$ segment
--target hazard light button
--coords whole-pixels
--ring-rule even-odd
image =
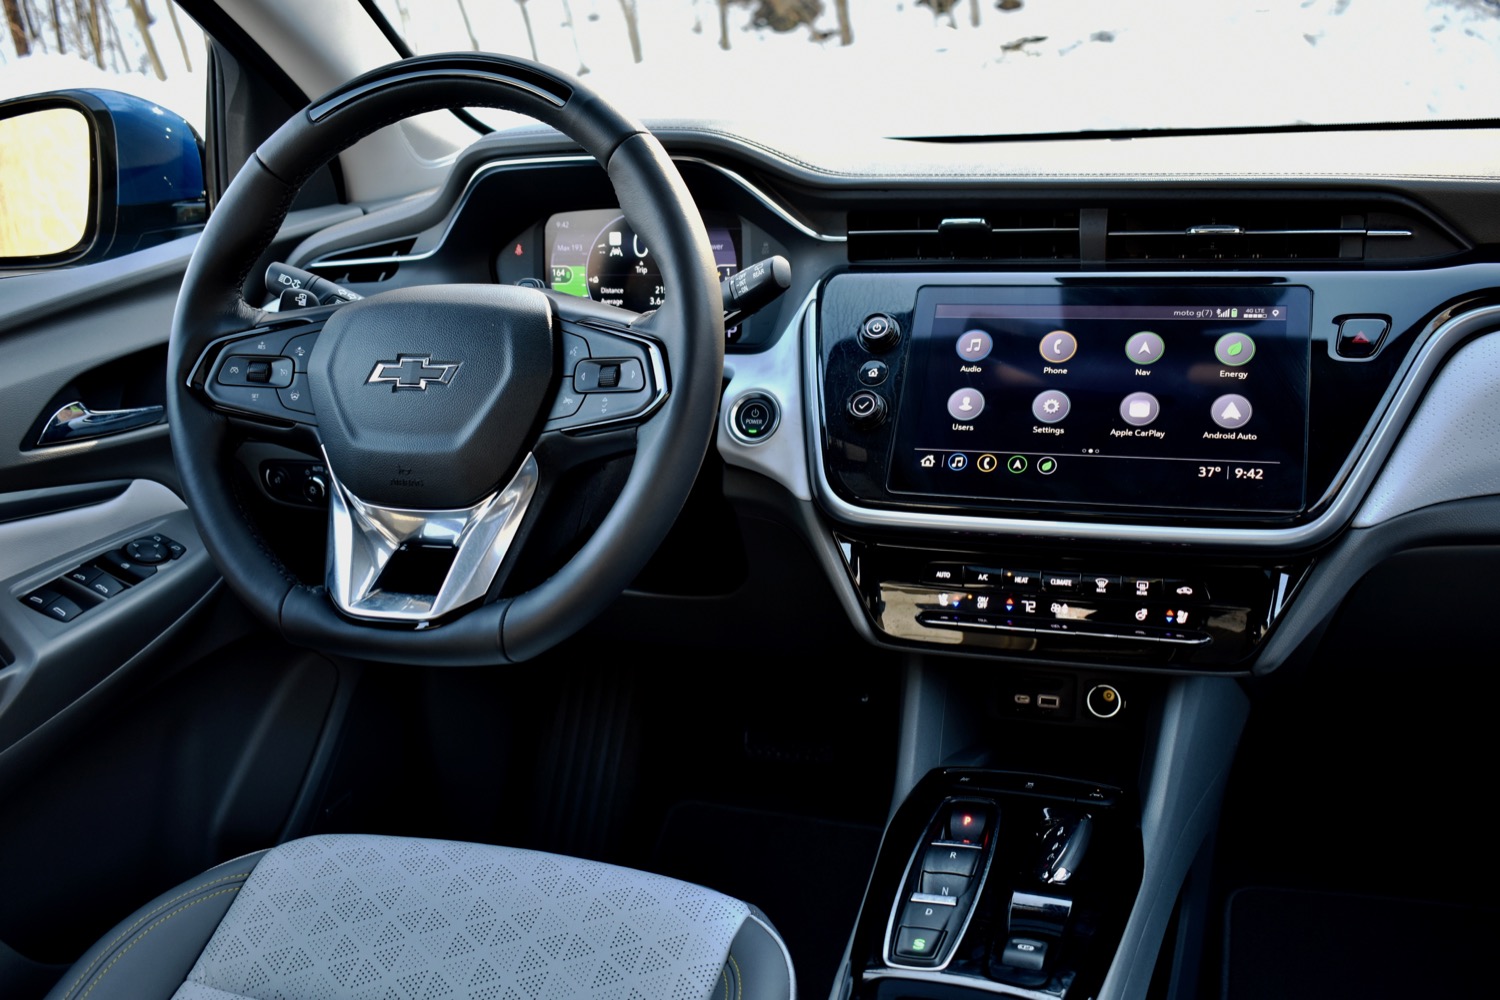
[[[1381,346],[1389,329],[1389,320],[1385,317],[1352,317],[1344,319],[1340,324],[1336,344],[1336,352],[1339,357],[1347,359],[1366,359],[1374,356]]]

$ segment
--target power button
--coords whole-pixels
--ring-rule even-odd
[[[746,443],[759,443],[773,434],[779,423],[779,407],[774,398],[762,393],[754,393],[744,397],[736,403],[731,413],[730,424],[736,436]]]

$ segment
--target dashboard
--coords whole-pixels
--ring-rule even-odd
[[[932,151],[890,140],[876,160],[781,150],[726,130],[686,124],[659,129],[702,211],[721,278],[778,253],[791,260],[795,284],[779,302],[730,330],[718,450],[730,474],[769,481],[800,524],[857,632],[883,646],[1076,666],[1240,674],[1270,672],[1329,616],[1350,579],[1328,582],[1336,556],[1369,528],[1431,504],[1488,495],[1494,470],[1403,443],[1406,428],[1453,404],[1434,392],[1453,357],[1497,329],[1495,237],[1470,211],[1496,197],[1492,178],[1408,166],[1406,179],[1161,172],[1141,171],[1144,146],[1081,141],[1062,156],[1112,156],[1119,175],[1048,175],[1026,164],[1045,142],[956,150],[951,164]],[[536,130],[484,139],[461,156],[443,190],[311,237],[292,261],[362,293],[440,279],[529,285],[646,311],[668,294],[650,252],[615,206],[603,171]],[[1208,160],[1233,144],[1212,138],[1161,140],[1162,159]],[[1320,135],[1279,137],[1287,163],[1315,148],[1338,160],[1353,159]],[[1454,155],[1460,136],[1442,132],[1432,155]]]

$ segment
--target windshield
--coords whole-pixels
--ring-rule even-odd
[[[1500,0],[376,0],[376,7],[417,54],[478,48],[526,56],[573,74],[641,117],[783,119],[788,125],[893,136],[994,135],[1095,130],[1181,129],[1428,121],[1500,117]],[[511,124],[505,116],[479,111],[491,124]]]

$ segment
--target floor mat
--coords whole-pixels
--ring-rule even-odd
[[[853,926],[879,844],[880,830],[876,827],[699,802],[684,802],[674,807],[666,820],[651,870],[701,884],[757,905],[769,916],[789,946],[798,980],[799,997],[826,997]]]
[[[1253,886],[1236,892],[1228,899],[1223,990],[1224,1000],[1326,1000],[1331,997],[1388,998],[1434,995],[1461,996],[1494,995],[1494,969],[1491,957],[1500,927],[1500,910],[1393,898]]]

